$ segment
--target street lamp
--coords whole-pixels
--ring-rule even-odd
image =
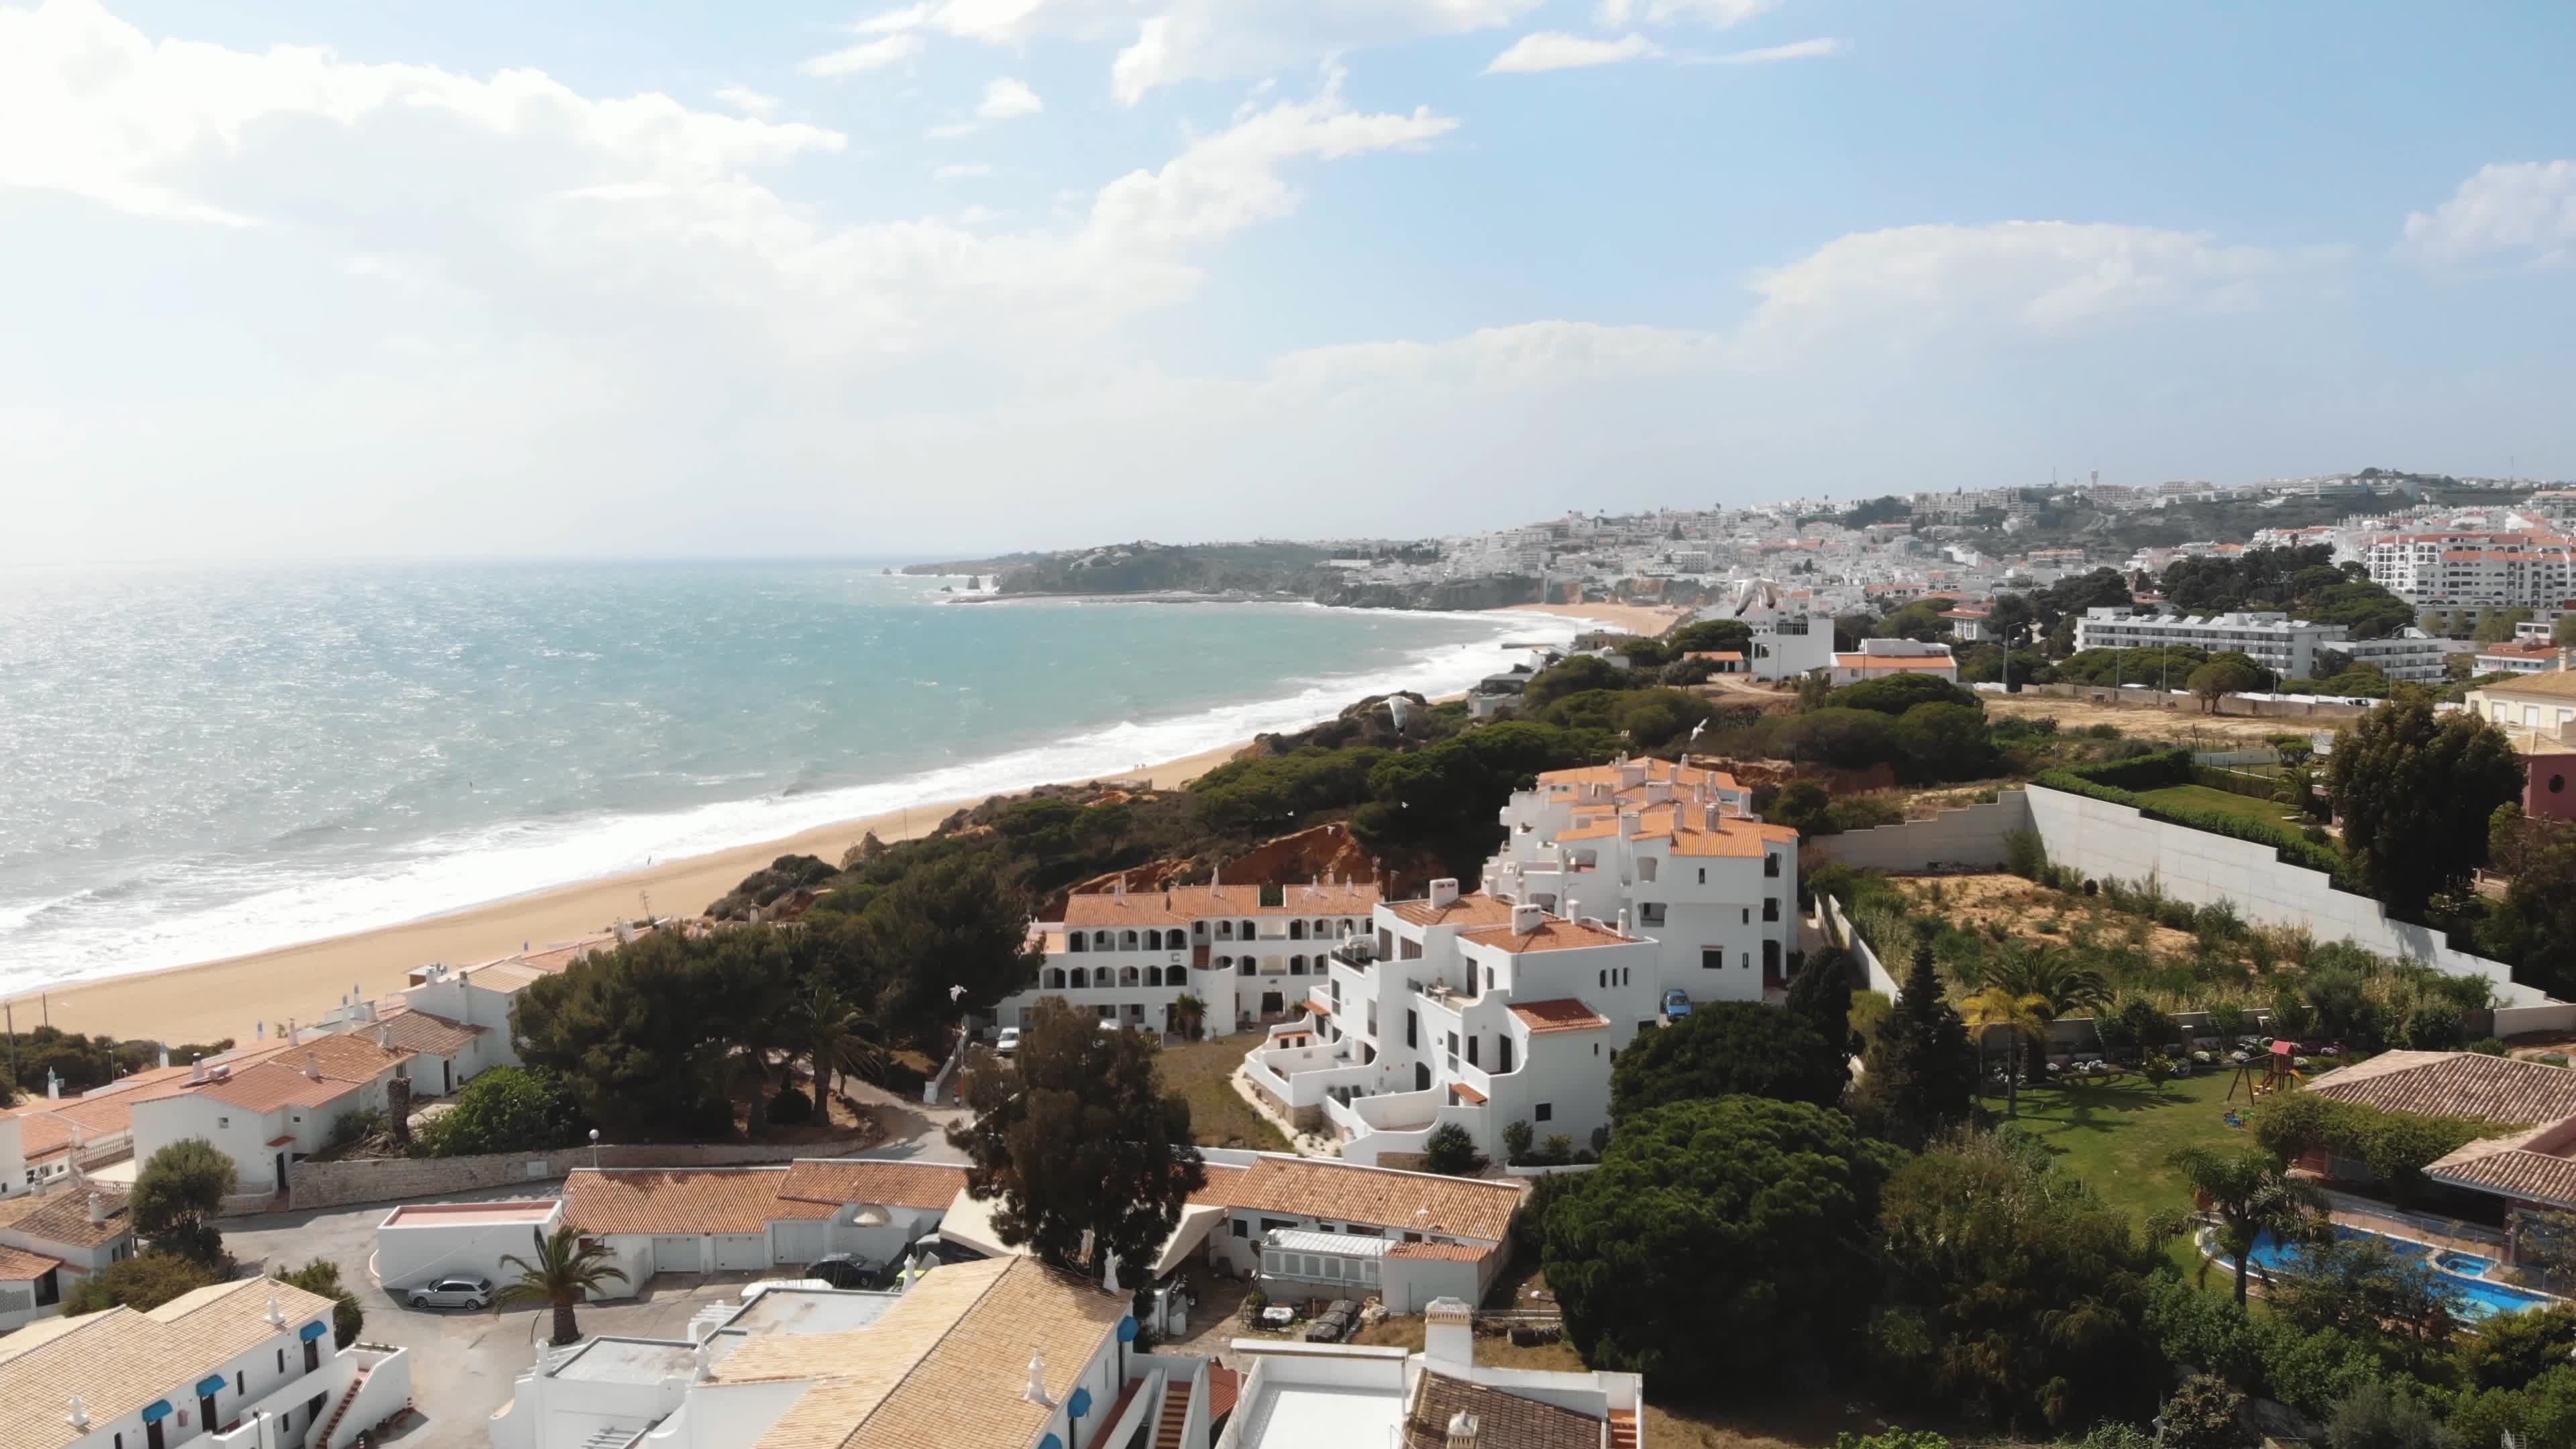
[[[601,1134],[598,1129],[592,1128],[588,1134],[591,1149],[592,1165],[595,1172],[599,1167],[598,1149]]]

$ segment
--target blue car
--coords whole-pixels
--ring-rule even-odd
[[[1676,1022],[1691,1015],[1691,1003],[1684,989],[1676,987],[1667,990],[1662,1000],[1662,1013],[1667,1022]]]

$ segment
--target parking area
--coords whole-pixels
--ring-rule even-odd
[[[317,1259],[335,1262],[366,1313],[363,1340],[412,1350],[414,1403],[428,1420],[400,1440],[419,1449],[479,1449],[488,1442],[486,1420],[510,1398],[515,1379],[530,1367],[551,1321],[544,1308],[502,1311],[415,1311],[391,1299],[368,1271],[376,1226],[394,1205],[377,1204],[315,1213],[254,1216],[224,1220],[225,1245],[239,1261],[265,1270],[298,1268]],[[736,1299],[742,1285],[764,1274],[732,1273],[703,1275],[663,1275],[648,1282],[637,1299],[580,1309],[583,1335],[608,1335],[682,1340],[697,1309],[712,1301]]]

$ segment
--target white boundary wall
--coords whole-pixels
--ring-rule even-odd
[[[2376,901],[2335,889],[2325,874],[2282,861],[2271,846],[2148,819],[2135,808],[2033,785],[1984,804],[1925,821],[1818,839],[1808,847],[1823,856],[1863,868],[1909,871],[2001,864],[2004,833],[2020,827],[2037,831],[2051,861],[2096,879],[2156,882],[2167,897],[2199,905],[2229,900],[2250,923],[2306,927],[2320,943],[2348,941],[2377,954],[2420,962],[2449,974],[2486,978],[2503,1007],[2533,1006],[2550,1002],[2543,992],[2513,983],[2505,964],[2453,949],[2430,928],[2390,920]]]

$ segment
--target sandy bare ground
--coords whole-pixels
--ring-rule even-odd
[[[2140,919],[2087,900],[2051,890],[2006,872],[1899,878],[1893,883],[1917,904],[1932,904],[1963,929],[1988,936],[1999,925],[2008,937],[2039,946],[2073,946],[2078,928],[2089,924],[2097,941],[2124,940],[2143,923]],[[2192,934],[2149,924],[2142,947],[2158,956],[2189,957],[2197,945]]]
[[[1980,693],[1988,715],[1992,719],[2055,717],[2061,730],[2074,730],[2104,724],[2115,726],[2126,736],[2183,743],[2222,742],[2230,746],[2262,744],[2272,734],[2292,733],[2304,735],[2337,727],[2344,721],[2267,718],[2201,713],[2199,700],[2178,698],[2172,711],[2143,706],[2113,705],[2066,697]]]
[[[1693,616],[1696,611],[1690,608],[1633,606],[1607,603],[1531,604],[1511,606],[1497,612],[1536,613],[1609,624],[1646,637],[1658,636],[1676,624]]]

